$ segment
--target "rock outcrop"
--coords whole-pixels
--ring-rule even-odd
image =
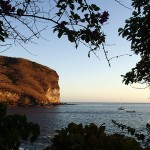
[[[0,101],[3,102],[10,104],[25,105],[46,105],[55,103],[60,103],[60,98],[59,87],[58,83],[59,77],[57,73],[53,70],[47,67],[28,60],[20,58],[12,58],[10,57],[0,56]]]

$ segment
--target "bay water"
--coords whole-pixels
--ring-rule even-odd
[[[91,124],[89,123],[94,123],[98,126],[103,125],[101,124],[105,123],[107,133],[115,133],[117,132],[126,134],[124,130],[118,129],[112,122],[112,120],[116,120],[118,122],[129,126],[134,128],[138,131],[140,132],[144,132],[145,130],[146,123],[150,123],[150,104],[132,103],[124,103],[122,104],[116,103],[69,103],[69,105],[60,105],[54,106],[40,107],[9,107],[8,110],[8,114],[20,114],[24,115],[24,113],[27,117],[28,121],[31,121],[40,125],[41,133],[38,139],[34,144],[30,144],[28,141],[23,143],[21,146],[28,149],[29,150],[34,150],[36,146],[36,150],[43,150],[43,148],[51,144],[51,138],[56,134],[56,130],[66,127],[69,123],[73,122],[78,124],[81,123],[84,125]],[[125,110],[118,110],[119,106],[125,107]],[[128,110],[130,111],[135,110],[135,113],[130,112],[130,113],[125,111]]]

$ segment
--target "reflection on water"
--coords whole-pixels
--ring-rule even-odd
[[[71,122],[86,124],[94,123],[99,126],[103,123],[105,123],[107,132],[124,132],[123,130],[118,131],[118,128],[113,125],[111,121],[113,119],[120,123],[127,124],[132,127],[134,127],[140,130],[144,129],[147,122],[150,122],[150,111],[149,113],[150,104],[123,104],[124,107],[129,110],[134,110],[137,112],[133,113],[126,113],[126,111],[119,111],[118,108],[120,104],[114,103],[80,103],[76,105],[62,105],[51,107],[16,107],[8,108],[8,114],[26,114],[28,121],[31,121],[39,124],[41,128],[41,134],[36,144],[37,146],[36,150],[40,150],[42,149],[44,145],[50,144],[50,139],[54,136],[55,132],[55,130],[65,127]],[[29,148],[30,150],[33,148]]]

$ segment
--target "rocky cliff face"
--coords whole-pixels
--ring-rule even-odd
[[[58,83],[59,77],[57,73],[53,70],[47,67],[28,60],[19,58],[15,58],[0,56],[0,101],[5,102],[9,104],[31,105],[44,105],[54,103],[60,103],[60,98],[59,87]]]

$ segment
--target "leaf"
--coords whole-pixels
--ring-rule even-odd
[[[59,30],[58,34],[58,38],[62,38],[60,37],[62,36],[64,32],[61,30]]]
[[[60,12],[56,13],[57,16],[61,16],[62,14],[62,12]]]
[[[119,35],[122,33],[123,29],[121,28],[118,29]]]
[[[80,19],[80,16],[78,14],[74,14],[73,16],[74,20],[76,20]]]
[[[100,9],[97,5],[93,4],[91,6],[95,11],[99,11]]]
[[[82,4],[82,0],[78,0],[78,2],[81,6]]]
[[[88,52],[88,56],[90,59],[90,53],[91,51]]]
[[[5,41],[3,36],[0,35],[0,40],[4,42]]]
[[[55,25],[54,31],[53,29],[53,33],[57,31],[58,29]]]
[[[75,40],[75,38],[72,34],[68,34],[68,39],[70,42],[74,42]]]
[[[74,10],[75,6],[72,4],[69,5],[72,10]]]
[[[85,14],[84,17],[87,18],[88,18],[88,15],[90,14]]]

